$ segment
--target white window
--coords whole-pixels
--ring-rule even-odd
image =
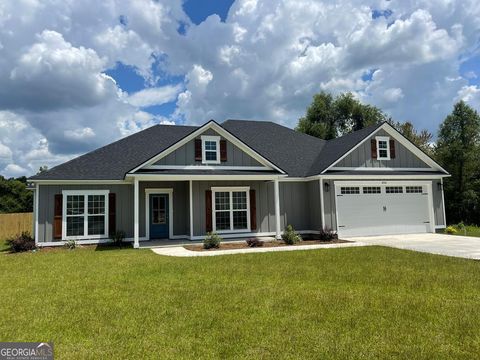
[[[363,187],[363,194],[380,194],[381,192],[381,188],[376,186],[372,187]]]
[[[202,144],[202,164],[220,164],[220,136],[201,136]]]
[[[406,193],[423,193],[423,187],[421,186],[406,186]]]
[[[401,186],[386,186],[386,193],[389,194],[399,193],[403,193],[403,187]]]
[[[343,195],[356,194],[360,194],[360,188],[358,187],[341,187],[341,194]]]
[[[250,231],[250,216],[249,191],[249,187],[212,187],[213,231],[221,233],[228,232],[241,232]]]
[[[63,198],[62,239],[91,239],[106,238],[108,235],[108,190],[70,190],[62,192]]]
[[[376,137],[377,147],[377,160],[390,160],[390,138],[388,137]]]

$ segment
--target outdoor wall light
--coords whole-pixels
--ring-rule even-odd
[[[442,183],[441,182],[437,182],[437,187],[438,191],[441,191],[442,189]]]
[[[329,192],[329,187],[330,187],[329,183],[325,182],[324,185],[324,190],[325,192]]]

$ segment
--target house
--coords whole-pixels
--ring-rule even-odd
[[[201,126],[156,125],[60,165],[30,179],[35,185],[35,238],[40,246],[61,244],[71,238],[88,244],[108,241],[109,234],[119,230],[125,231],[126,237],[138,248],[139,242],[154,239],[203,239],[207,232],[214,231],[226,239],[256,236],[280,236],[285,226],[291,223],[299,233],[315,233],[324,228],[334,229],[342,236],[434,232],[446,225],[442,178],[449,176],[444,169],[387,123],[378,124],[330,141],[309,136],[271,122],[228,120],[220,124],[212,120]]]

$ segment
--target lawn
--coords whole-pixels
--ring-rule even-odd
[[[101,358],[318,358],[322,359],[337,358],[470,359],[478,356],[480,349],[480,262],[379,247],[337,249],[193,258],[173,258],[159,256],[148,250],[105,250],[83,249],[17,254],[0,254],[1,292],[0,341],[54,341],[56,359]]]

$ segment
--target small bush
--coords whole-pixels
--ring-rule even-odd
[[[10,247],[10,251],[13,252],[22,252],[34,250],[36,249],[35,241],[34,240],[28,232],[22,232],[21,234],[13,237],[6,240],[7,245]]]
[[[282,240],[288,245],[293,245],[297,243],[302,240],[302,239],[299,234],[296,233],[292,225],[287,225],[282,236]]]
[[[446,233],[449,234],[456,234],[458,232],[456,228],[453,226],[448,226],[445,230]]]
[[[77,246],[77,244],[75,240],[72,239],[65,242],[64,247],[70,250],[74,250]]]
[[[248,247],[262,247],[264,245],[262,241],[256,238],[250,238],[246,240],[246,242]]]
[[[324,228],[319,231],[319,239],[322,241],[330,241],[337,240],[338,238],[338,234],[334,231],[331,229],[327,227]]]
[[[207,235],[203,243],[203,245],[204,249],[219,248],[221,243],[222,239],[219,235],[214,232],[210,232],[212,233],[207,233]]]
[[[120,247],[123,245],[123,242],[125,238],[126,234],[124,231],[120,230],[115,232],[110,236],[110,238],[114,244]]]

